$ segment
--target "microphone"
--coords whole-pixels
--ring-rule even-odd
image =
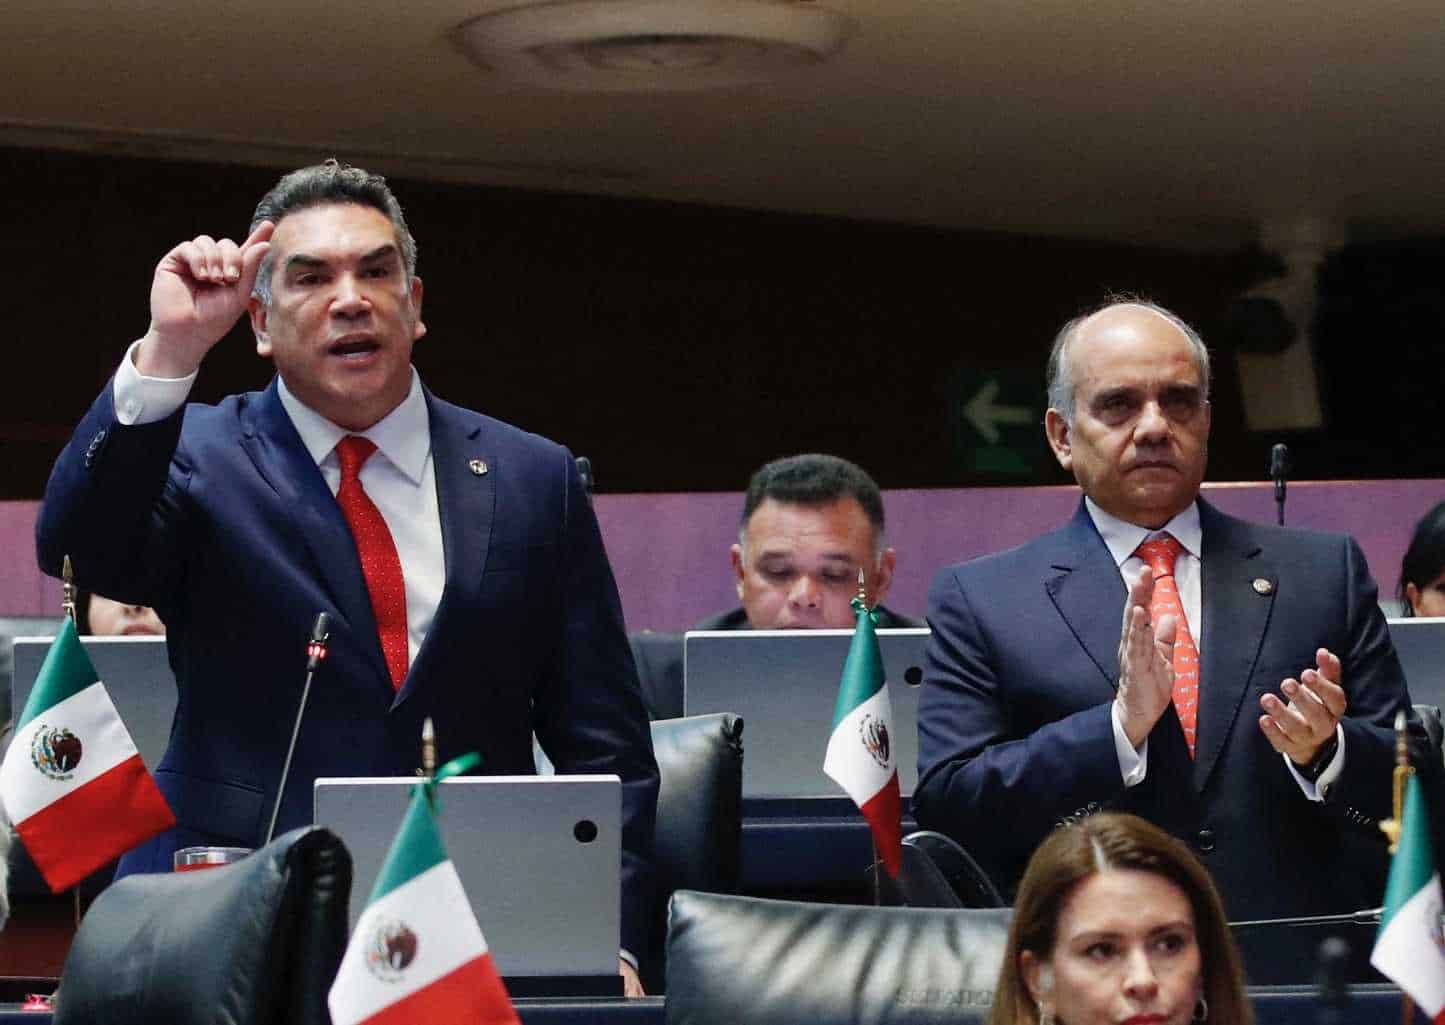
[[[307,664],[305,681],[278,785],[275,803],[263,845],[268,844],[273,838],[297,740],[315,671],[326,656],[329,633],[329,614],[323,610],[317,615],[307,646]]]
[[[1287,446],[1282,443],[1277,443],[1271,448],[1269,474],[1274,483],[1274,495],[1277,508],[1277,521],[1279,525],[1285,525],[1284,513],[1286,497],[1287,477],[1289,470],[1289,455]]]
[[[1350,999],[1348,984],[1351,950],[1347,941],[1338,936],[1331,936],[1322,941],[1318,950],[1316,985],[1318,1008],[1316,1019],[1318,1025],[1343,1025],[1348,1019],[1347,1012]]]

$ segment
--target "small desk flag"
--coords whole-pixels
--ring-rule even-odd
[[[148,771],[79,638],[73,621],[66,619],[45,658],[0,769],[0,797],[18,835],[52,891],[66,890],[126,851],[174,825],[175,817]]]
[[[400,1025],[421,1022],[446,1022],[470,1025],[520,1025],[454,866],[445,851],[434,817],[432,784],[419,784],[349,943],[327,1000],[334,1025]],[[437,779],[466,770],[460,758],[439,770]]]
[[[1407,780],[1399,844],[1391,864],[1380,925],[1370,963],[1399,986],[1437,1025],[1445,1025],[1445,939],[1442,935],[1442,904],[1441,881],[1435,866],[1427,810],[1419,778],[1413,774]]]
[[[832,731],[825,756],[824,772],[848,793],[870,825],[879,858],[891,877],[896,878],[901,866],[901,797],[896,762],[896,748],[888,689],[876,631],[875,614],[867,609],[862,599],[855,598],[856,628],[843,669]]]

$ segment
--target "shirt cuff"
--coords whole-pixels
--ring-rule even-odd
[[[635,970],[640,970],[640,966],[636,956],[624,948],[619,948],[619,955],[620,959],[626,962]]]
[[[1130,742],[1124,729],[1118,704],[1114,702],[1111,713],[1111,719],[1116,752],[1123,784],[1126,789],[1135,786],[1144,780],[1147,770],[1147,754],[1148,742],[1146,738],[1143,744],[1136,750]]]
[[[1310,801],[1323,802],[1329,789],[1342,773],[1345,762],[1345,742],[1342,725],[1337,723],[1336,732],[1337,749],[1334,756],[1318,778],[1312,782],[1306,779],[1298,772],[1297,768],[1287,755],[1282,755],[1286,766],[1304,794]]]
[[[155,378],[142,375],[136,367],[134,360],[140,340],[129,347],[115,375],[113,385],[113,401],[117,422],[127,426],[141,425],[157,422],[171,415],[184,404],[197,377],[198,371],[179,379]]]

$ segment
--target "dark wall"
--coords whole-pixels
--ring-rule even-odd
[[[1062,481],[1042,441],[1042,365],[1060,322],[1112,292],[1144,293],[1205,327],[1217,365],[1211,479],[1259,478],[1272,440],[1244,431],[1229,347],[1206,328],[1259,269],[1253,256],[932,230],[655,203],[395,180],[418,244],[430,332],[415,355],[422,376],[438,394],[556,438],[593,459],[602,491],[736,490],[763,459],[796,451],[827,450],[855,458],[889,487]],[[6,270],[11,385],[0,421],[0,498],[36,498],[68,429],[107,379],[126,345],[146,329],[148,285],[155,262],[176,242],[199,233],[243,235],[254,203],[280,173],[274,170],[0,149],[6,187],[0,250]],[[1418,386],[1434,370],[1444,316],[1438,296],[1423,278],[1409,339],[1387,331],[1358,336],[1361,307],[1384,302],[1394,278],[1357,288],[1380,258],[1414,261],[1382,249],[1330,268],[1352,297],[1354,320],[1329,337],[1327,351],[1344,369],[1324,368],[1335,428],[1296,440],[1300,476],[1372,477],[1427,472],[1418,453],[1398,452],[1399,419],[1382,417],[1396,375]],[[270,375],[242,324],[215,350],[202,371],[197,399],[263,386]],[[1027,424],[1003,423],[996,444],[988,444],[962,416],[962,403],[992,380],[999,382],[998,403],[1027,409]],[[1389,362],[1379,354],[1429,340],[1431,357]],[[1374,373],[1370,395],[1353,395],[1361,363]],[[1368,357],[1350,352],[1363,337]]]

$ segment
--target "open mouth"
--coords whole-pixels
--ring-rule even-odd
[[[327,349],[331,355],[343,357],[361,357],[377,351],[380,347],[376,341],[368,338],[358,338],[356,339],[347,339],[332,343]]]

